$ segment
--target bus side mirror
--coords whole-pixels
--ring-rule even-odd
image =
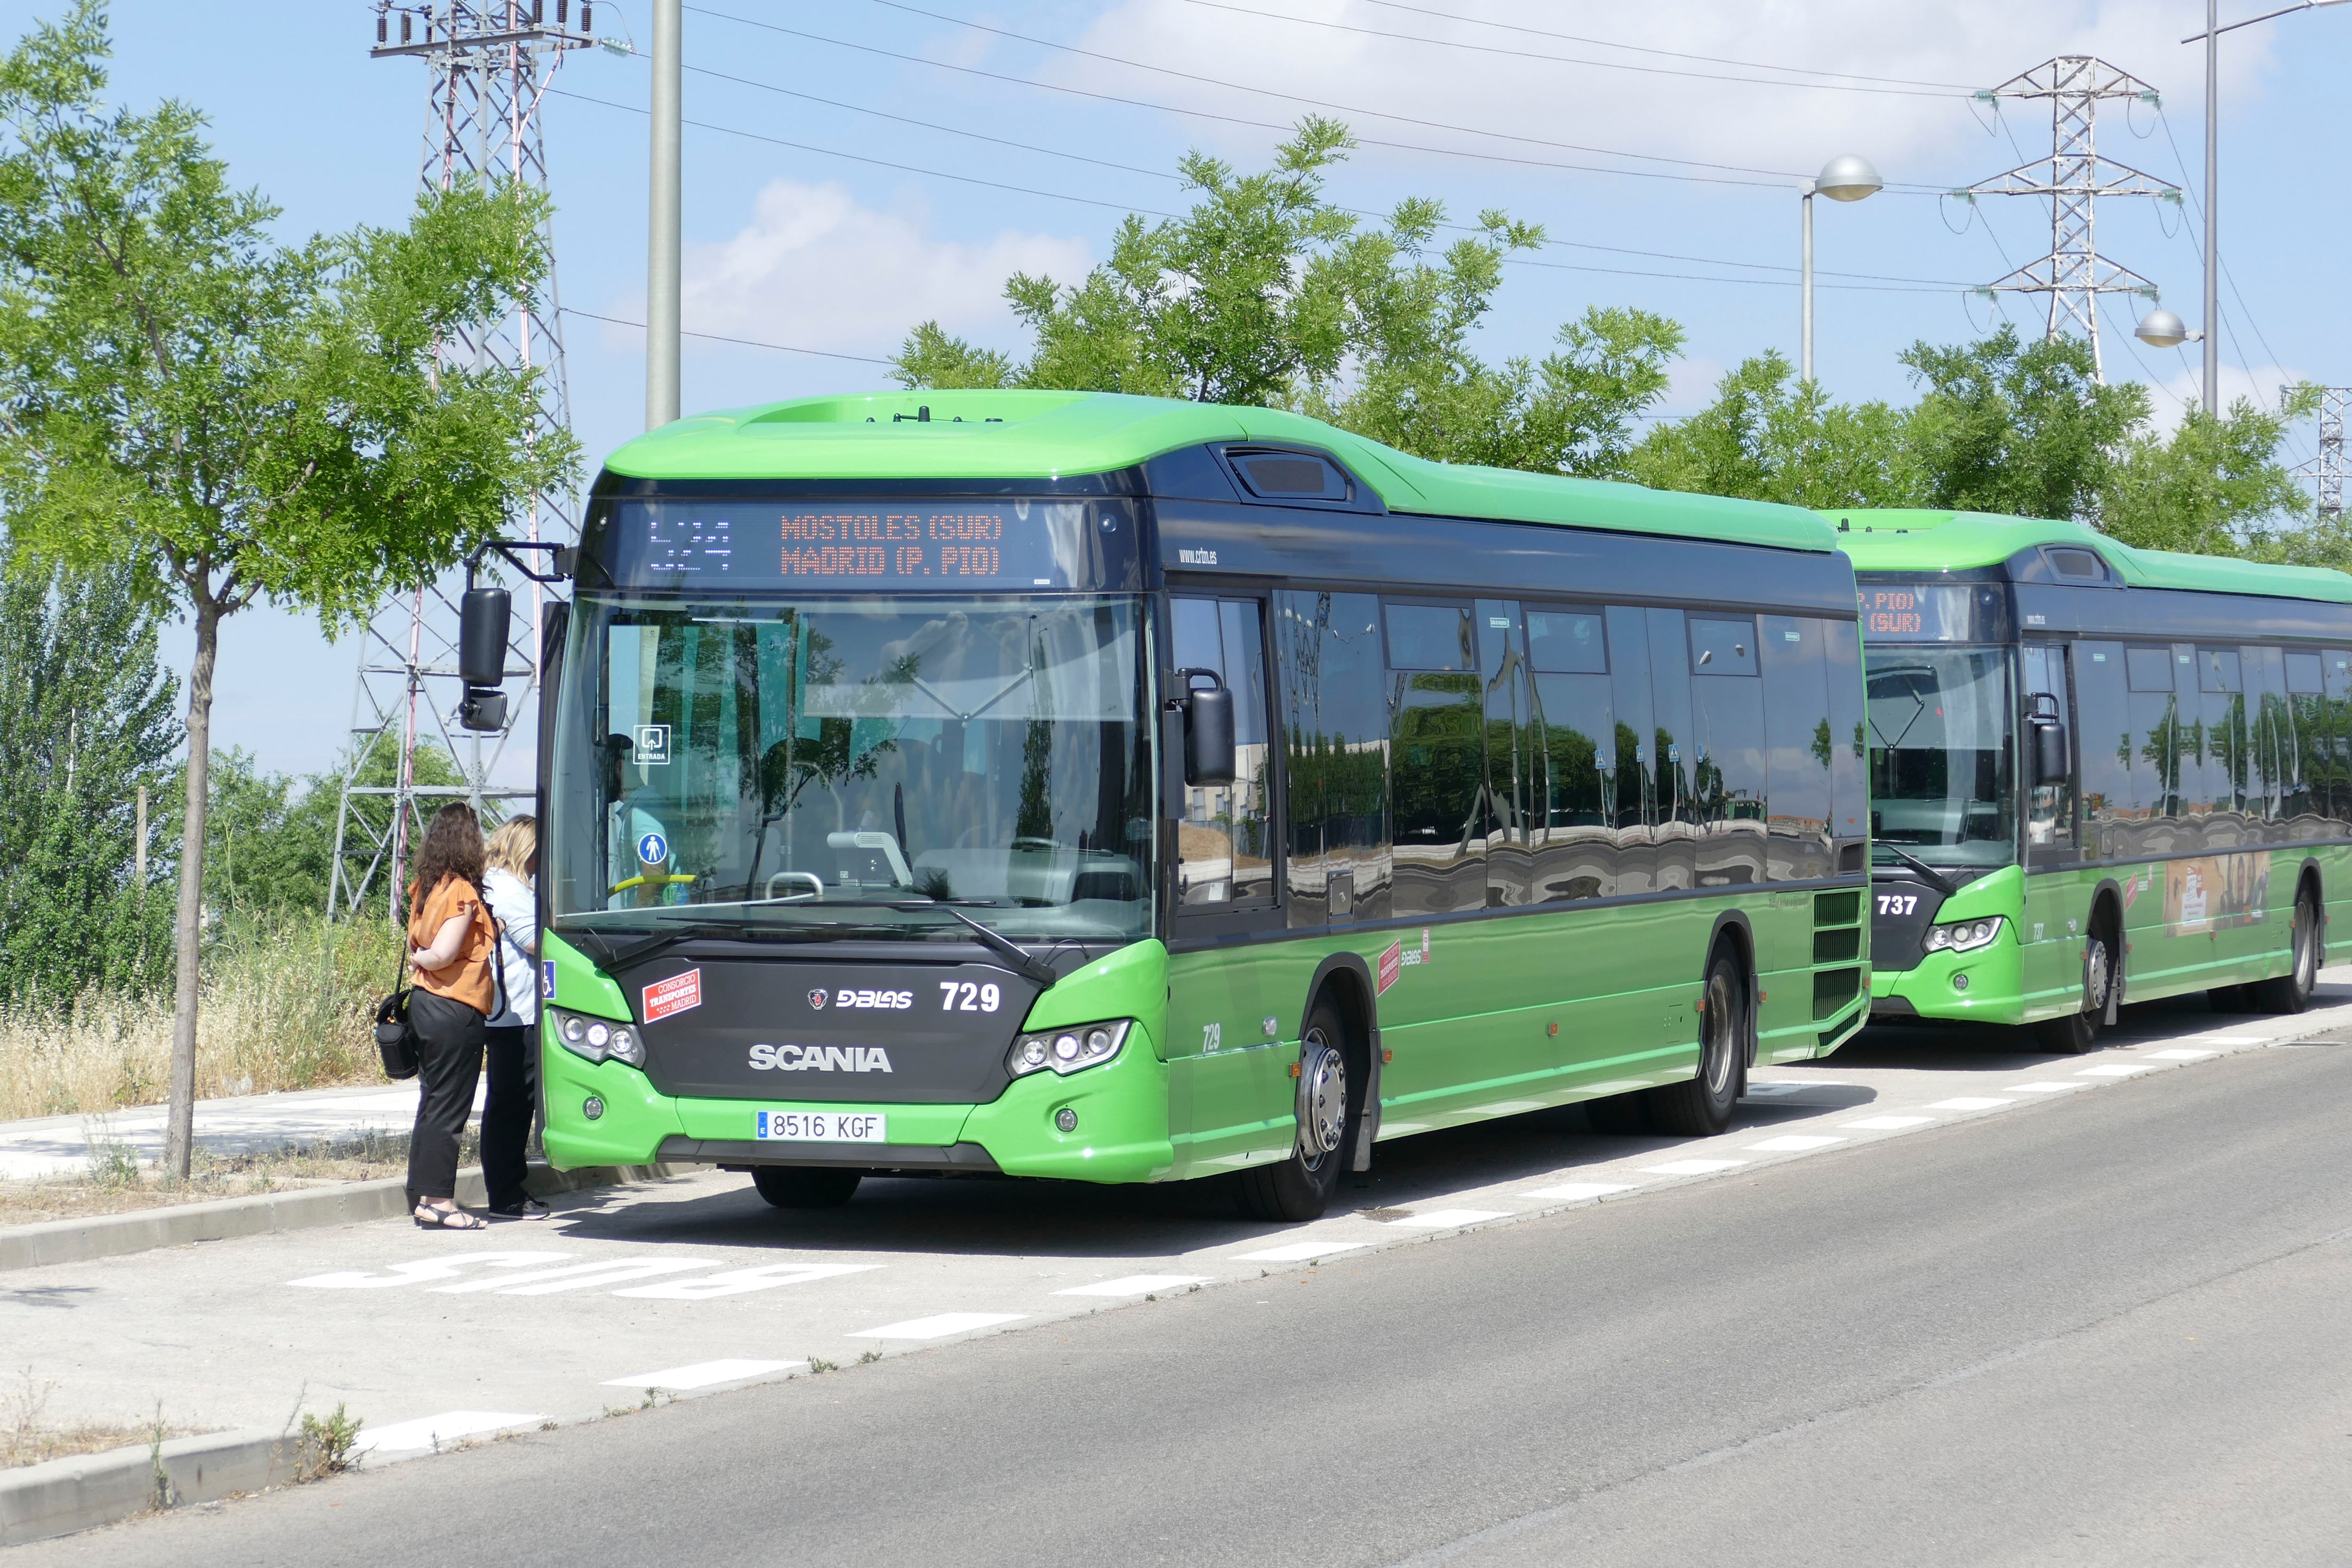
[[[466,688],[459,715],[461,726],[469,731],[497,731],[504,728],[506,701],[503,690],[511,599],[505,588],[476,586],[466,589],[460,605],[459,672]]]
[[[1235,780],[1235,725],[1231,694],[1214,670],[1189,668],[1176,672],[1188,688],[1184,700],[1184,779],[1190,787],[1230,786]],[[1205,689],[1190,689],[1191,680],[1202,677],[1217,683]]]
[[[2070,752],[2066,728],[2063,722],[2052,718],[2038,718],[2032,723],[2032,758],[2035,786],[2063,784],[2068,779]]]

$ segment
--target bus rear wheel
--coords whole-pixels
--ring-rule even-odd
[[[1748,991],[1745,974],[1732,949],[1718,946],[1707,967],[1701,1029],[1701,1056],[1695,1079],[1644,1091],[1649,1121],[1659,1132],[1703,1138],[1719,1133],[1728,1127],[1744,1083],[1749,1037]]]
[[[753,1184],[760,1195],[771,1205],[789,1209],[804,1209],[837,1207],[848,1202],[861,1183],[861,1171],[817,1167],[761,1166],[751,1170]]]
[[[2294,910],[2291,930],[2292,968],[2286,975],[2252,984],[2244,988],[2251,1002],[2260,1011],[2276,1014],[2300,1014],[2307,1009],[2320,967],[2320,916],[2316,896],[2307,883],[2299,890]]]
[[[1328,996],[1318,1001],[1302,1033],[1296,1110],[1298,1131],[1286,1157],[1273,1163],[1248,1168],[1238,1174],[1241,1206],[1251,1217],[1270,1222],[1297,1223],[1316,1219],[1325,1212],[1336,1192],[1358,1113],[1348,1068],[1347,1037],[1339,1012]]]

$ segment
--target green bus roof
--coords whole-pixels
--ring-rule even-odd
[[[1995,514],[1930,510],[1827,509],[1821,513],[1837,531],[1837,543],[1859,572],[1923,574],[1999,565],[2021,550],[2049,542],[2089,549],[2102,556],[2124,584],[2136,586],[2352,603],[2352,576],[2329,569],[2261,564],[2238,559],[2134,548],[2079,523]]]
[[[1831,524],[1800,508],[1418,458],[1314,419],[1277,410],[1096,393],[1016,391],[921,391],[808,398],[698,415],[658,428],[618,448],[605,465],[614,474],[643,479],[1044,479],[1124,470],[1164,453],[1209,442],[1260,439],[1328,450],[1372,487],[1392,511],[1679,536],[1823,552],[1838,548]]]

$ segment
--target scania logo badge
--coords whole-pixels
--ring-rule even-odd
[[[822,988],[811,990],[808,994],[808,1002],[813,1009],[822,1010],[826,1004],[828,993]]]

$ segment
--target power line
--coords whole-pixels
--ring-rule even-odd
[[[1188,79],[1237,92],[1466,135],[1602,156],[1725,171],[1712,175],[1576,164],[1359,136],[1360,145],[1601,174],[1780,190],[1801,177],[1786,172],[1614,150],[1419,119],[1224,81],[1103,55],[887,0],[869,0],[874,4],[1043,47]],[[1296,127],[1057,84],[938,60],[693,5],[698,14],[805,40],[909,63],[1028,88],[1174,115],[1286,132]],[[1731,178],[1738,174],[1764,174],[1767,179]],[[1924,188],[1895,194],[1922,194]]]
[[[894,366],[897,362],[890,359],[811,349],[681,329],[681,335],[711,341],[807,355]],[[643,331],[646,324],[562,306],[562,313]]]
[[[1789,89],[1917,97],[1964,98],[1968,93],[1918,88],[1780,80],[1549,55],[1466,42],[1405,34],[1332,21],[1290,16],[1226,3],[1223,0],[1185,0],[1202,7],[1346,33],[1509,58],[1628,72]]]
[[[948,181],[1171,220],[1181,219],[1181,215],[1130,204],[1013,184],[814,145],[709,121],[688,119],[682,123],[731,136],[823,156],[828,156]],[[1506,256],[1506,265],[1662,279],[1798,288],[1793,279],[1727,278],[1537,260]],[[1816,284],[1816,288],[1853,291],[1897,292],[1944,292],[1947,287],[1923,282]],[[548,88],[550,94],[635,114],[646,114],[647,110],[558,88]],[[1762,265],[1706,262],[1706,258],[1691,258],[1709,265]]]
[[[1182,184],[1182,177],[1162,171],[1116,163],[1038,144],[1016,142],[964,128],[922,120],[808,93],[761,80],[689,65],[685,69],[728,82],[852,112],[862,113],[916,127]],[[1557,239],[1546,237],[1543,245],[1711,266],[1794,273],[1801,269],[1787,264],[1759,263]],[[1966,287],[1959,281],[1825,270],[1821,275],[1909,285],[1954,288]],[[1486,231],[1467,225],[1446,224],[1439,226],[1454,232],[1475,234]],[[1365,209],[1340,208],[1355,216],[1378,220],[1388,216]]]
[[[1966,94],[1974,90],[1969,85],[1890,78],[1708,56],[1628,44],[1454,14],[1402,3],[1398,0],[1365,0],[1369,4],[1466,25],[1470,25],[1673,58],[1900,86],[1949,89]]]

